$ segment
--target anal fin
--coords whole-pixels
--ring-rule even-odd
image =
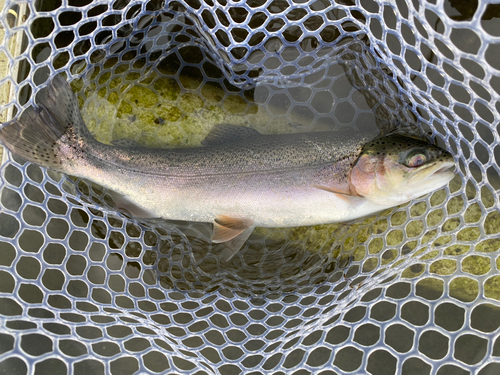
[[[212,238],[212,243],[223,243],[226,247],[220,255],[221,260],[228,261],[232,258],[243,245],[252,233],[255,227],[251,219],[243,219],[226,216],[218,216],[214,221],[214,228]]]

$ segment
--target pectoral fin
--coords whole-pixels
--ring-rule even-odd
[[[352,202],[353,197],[354,198],[359,198],[358,196],[354,196],[334,188],[321,185],[312,185],[313,187],[332,193],[338,197],[339,198],[349,203]]]
[[[255,227],[251,219],[246,219],[234,218],[227,216],[218,216],[214,221],[214,227],[212,239],[212,243],[223,243],[226,247],[220,255],[222,261],[229,261],[243,245],[253,231]]]

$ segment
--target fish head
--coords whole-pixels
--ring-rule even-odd
[[[455,163],[452,155],[445,150],[421,140],[399,135],[390,135],[375,138],[364,146],[350,173],[350,189],[358,195],[380,205],[390,207],[404,203],[445,186],[455,175]]]

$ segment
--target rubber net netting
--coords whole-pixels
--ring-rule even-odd
[[[454,153],[458,174],[446,188],[402,206],[351,223],[300,228],[257,229],[239,253],[228,264],[217,260],[222,245],[210,245],[210,225],[200,224],[141,221],[116,211],[106,190],[90,182],[48,171],[4,151],[0,183],[0,372],[11,374],[130,374],[142,372],[321,374],[500,374],[500,220],[498,195],[500,188],[498,116],[500,92],[500,6],[492,1],[253,0],[243,1],[124,1],[52,0],[22,2],[7,0],[1,14],[0,59],[7,69],[0,86],[10,99],[0,103],[3,122],[35,103],[36,93],[55,74],[64,74],[77,95],[86,124],[97,139],[106,143],[126,138],[151,147],[197,146],[216,123],[250,126],[264,133],[357,129],[361,130],[403,128],[406,133],[424,135]]]

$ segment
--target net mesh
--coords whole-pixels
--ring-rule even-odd
[[[10,374],[41,373],[66,374],[130,374],[139,372],[345,374],[496,374],[500,372],[500,246],[498,113],[500,105],[500,6],[491,1],[395,1],[349,0],[149,1],[48,0],[28,2],[7,0],[1,14],[0,59],[8,68],[0,90],[10,98],[0,103],[0,114],[9,119],[36,102],[36,94],[56,73],[65,75],[78,97],[85,122],[96,138],[105,143],[128,138],[146,146],[199,145],[212,126],[219,123],[245,125],[270,133],[356,128],[360,130],[402,128],[407,132],[426,136],[455,154],[458,176],[445,188],[408,204],[353,223],[302,228],[257,229],[239,253],[228,264],[218,261],[219,245],[210,245],[210,226],[203,224],[141,221],[117,211],[106,190],[90,182],[48,171],[4,151],[0,185],[0,370]]]

